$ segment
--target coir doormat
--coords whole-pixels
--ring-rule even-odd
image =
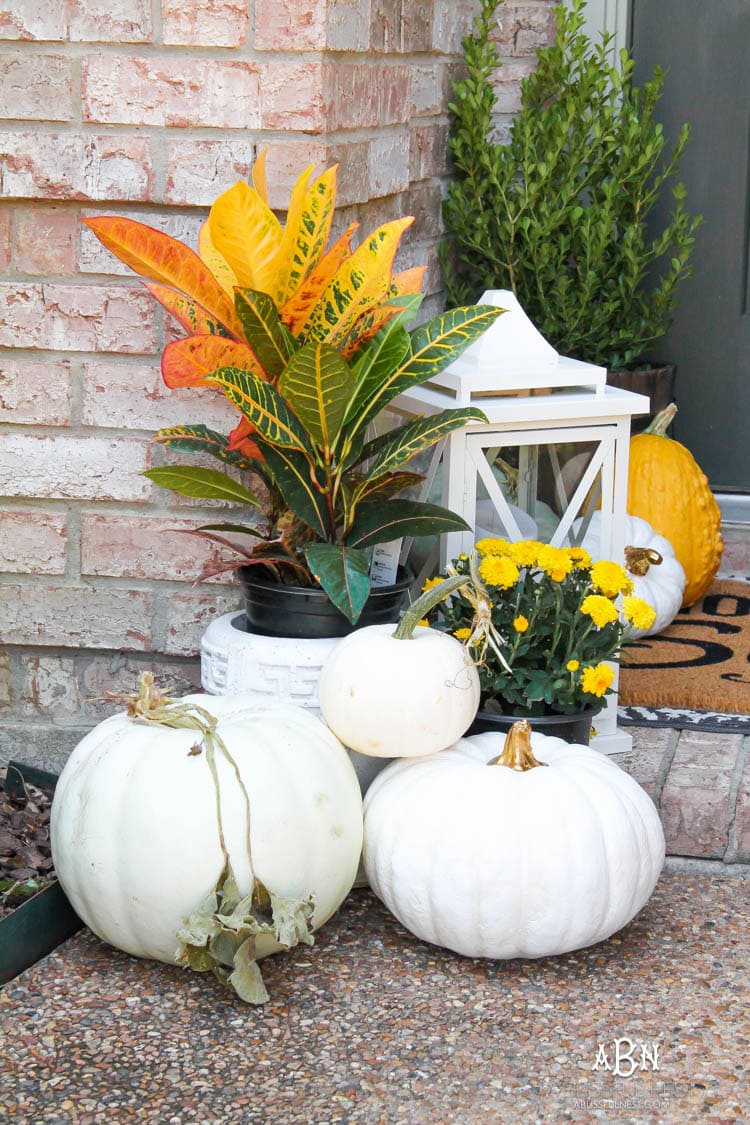
[[[621,718],[631,722],[648,721],[648,711],[667,712],[651,718],[659,725],[683,726],[698,725],[712,729],[750,729],[750,583],[731,580],[717,580],[699,603],[681,613],[669,627],[657,636],[643,639],[625,647],[619,682],[619,702],[623,710]],[[678,721],[682,712],[701,712],[708,721]]]

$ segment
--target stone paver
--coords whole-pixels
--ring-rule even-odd
[[[734,848],[737,861],[744,862],[750,862],[750,754],[746,758],[738,789],[733,827],[730,837],[730,846]]]
[[[639,728],[629,728],[633,736],[633,746],[629,752],[612,756],[612,760],[633,777],[653,799],[658,806],[662,788],[678,742],[679,732],[668,728],[643,727]]]
[[[737,763],[743,747],[743,736],[739,734],[721,734],[681,730],[672,762],[662,788],[658,803],[666,837],[668,855],[722,859],[728,850],[730,827],[733,821],[735,796],[733,786]]]

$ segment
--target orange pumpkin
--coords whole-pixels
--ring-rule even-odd
[[[646,520],[656,532],[669,540],[687,576],[683,605],[691,606],[708,590],[718,570],[723,549],[721,533],[721,514],[706,477],[688,449],[664,434],[678,409],[672,404],[657,416],[647,430],[633,437],[630,445],[629,478],[627,510],[631,514]]]

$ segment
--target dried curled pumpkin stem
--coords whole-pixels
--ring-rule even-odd
[[[526,719],[516,721],[507,733],[502,754],[490,760],[487,764],[492,766],[501,765],[519,772],[525,772],[534,768],[546,765],[535,758],[531,745],[531,723]]]

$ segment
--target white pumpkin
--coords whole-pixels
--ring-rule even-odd
[[[365,800],[364,864],[370,887],[402,924],[418,938],[470,957],[533,958],[564,953],[602,941],[628,923],[649,899],[664,861],[665,841],[657,810],[642,788],[608,758],[594,750],[535,733],[528,739],[529,723],[517,723],[506,739],[493,731],[461,740],[451,749],[427,758],[393,762],[373,781]],[[516,763],[516,769],[497,761],[498,755]]]
[[[217,796],[205,744],[195,729],[178,729],[117,714],[101,723],[76,746],[59,779],[51,813],[51,840],[55,868],[63,888],[79,916],[102,939],[131,954],[173,963],[178,950],[178,930],[218,882],[225,864],[218,828]],[[314,895],[311,929],[317,929],[335,912],[352,886],[357,871],[362,841],[362,802],[356,775],[344,748],[319,719],[292,705],[196,694],[177,702],[184,707],[200,707],[217,719],[216,730],[237,768],[218,750],[214,756],[225,847],[241,896],[250,892],[255,877],[271,892],[297,900]],[[282,948],[271,935],[261,934],[257,940],[257,958]]]
[[[634,593],[655,609],[656,620],[649,630],[632,629],[631,638],[655,635],[662,631],[674,620],[681,608],[686,585],[685,572],[668,540],[655,532],[647,521],[635,516],[627,516],[625,522],[625,565],[633,579]],[[582,544],[596,560],[601,558],[600,544],[601,538],[601,514],[598,510],[593,515]]]
[[[318,689],[321,712],[332,731],[347,746],[365,755],[389,758],[432,754],[453,744],[471,725],[479,707],[480,689],[478,672],[462,644],[449,634],[418,625],[410,638],[396,638],[393,625],[375,625],[356,630],[342,639],[323,664]]]

